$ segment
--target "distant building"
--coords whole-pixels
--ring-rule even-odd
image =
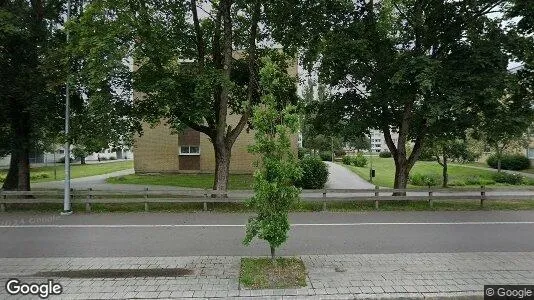
[[[371,130],[371,135],[370,139],[371,147],[371,152],[376,153],[382,152],[385,151],[389,151],[389,149],[386,143],[384,135],[382,131],[378,130]],[[392,138],[394,144],[397,145],[398,137],[398,133],[396,132],[390,132],[390,134]]]

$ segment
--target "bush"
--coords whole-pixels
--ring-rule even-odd
[[[441,184],[441,178],[439,175],[433,174],[419,174],[417,173],[409,176],[409,181],[412,185],[419,186],[436,186]]]
[[[59,164],[60,163],[64,163],[65,161],[65,156],[64,156],[58,159]],[[71,156],[70,161],[71,162],[75,161],[74,160]]]
[[[525,156],[518,154],[512,155],[502,155],[501,162],[501,168],[507,170],[522,170],[530,168],[530,163],[529,159]],[[495,154],[488,157],[487,162],[488,165],[496,170],[498,167],[498,162],[497,155]]]
[[[352,164],[357,167],[365,167],[367,164],[367,159],[368,158],[364,157],[361,153],[356,156],[352,157]]]
[[[352,157],[350,156],[343,156],[342,159],[342,163],[346,165],[351,165],[352,163]]]
[[[42,179],[49,178],[50,176],[49,174],[40,172],[41,173],[36,173],[30,174],[30,179],[33,180],[38,179]]]
[[[468,185],[481,185],[482,183],[482,179],[478,176],[468,176],[465,180],[465,184]]]
[[[492,176],[495,181],[495,182],[516,185],[522,184],[523,178],[520,174],[512,174],[504,172],[497,172]]]
[[[298,158],[300,159],[306,156],[311,154],[311,153],[310,149],[299,147],[298,150]]]
[[[465,182],[457,180],[454,180],[450,182],[449,181],[448,186],[454,187],[452,186],[457,186],[457,187],[461,186],[465,186],[466,184]]]
[[[4,182],[6,177],[6,175],[2,174],[0,174],[0,182]]]
[[[347,154],[345,150],[341,149],[342,150],[334,150],[334,153],[336,157],[343,157]]]
[[[114,156],[112,156],[108,158],[110,159],[108,160],[114,160],[118,159]]]
[[[392,156],[391,152],[387,151],[383,151],[379,153],[379,157],[384,158],[391,158]]]
[[[326,161],[332,161],[332,152],[330,151],[322,151],[321,153],[320,151],[320,156],[321,160]]]
[[[322,161],[318,157],[308,156],[300,160],[299,164],[302,169],[303,173],[301,179],[296,182],[296,186],[300,187],[304,189],[319,189],[323,188],[327,181],[329,175],[328,166]]]

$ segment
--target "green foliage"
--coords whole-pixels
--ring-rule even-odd
[[[319,154],[320,157],[322,161],[332,161],[332,152],[330,151],[321,151]]]
[[[409,181],[412,185],[419,186],[437,186],[441,184],[441,179],[439,175],[435,174],[424,174],[417,173],[410,175],[409,180]]]
[[[522,170],[530,168],[530,160],[526,156],[518,154],[506,154],[501,156],[501,169],[508,170]],[[487,164],[494,169],[498,168],[498,154],[494,154],[489,156],[487,160]]]
[[[38,173],[31,173],[30,175],[30,179],[32,180],[41,179],[45,179],[50,177],[51,176],[47,173],[42,172]]]
[[[519,185],[523,182],[523,178],[524,177],[519,174],[512,174],[504,172],[495,172],[497,173],[493,174],[493,178],[496,182],[500,183],[504,183],[514,185]]]
[[[391,152],[387,151],[383,151],[379,153],[379,157],[384,158],[391,158],[392,156]]]
[[[311,155],[311,150],[306,148],[299,147],[298,150],[298,158],[300,159],[308,155]]]
[[[342,157],[342,163],[346,165],[350,165],[352,162],[352,157],[350,156],[346,156],[348,155]]]
[[[284,75],[268,58],[260,72],[260,84],[265,93],[262,97],[263,104],[254,109],[253,123],[254,129],[254,144],[248,148],[250,152],[259,155],[260,159],[256,163],[257,168],[254,174],[254,195],[246,204],[257,212],[257,216],[249,219],[246,229],[246,235],[243,243],[248,246],[254,237],[265,240],[269,243],[274,257],[274,250],[286,241],[289,228],[288,214],[290,207],[299,201],[300,190],[295,186],[295,182],[302,177],[302,171],[291,149],[290,135],[295,133],[298,128],[298,117],[295,106],[283,104],[283,100],[277,97],[279,78]],[[281,106],[283,110],[276,110]]]
[[[355,156],[352,157],[352,165],[356,166],[357,167],[366,167],[368,161],[366,157],[365,157],[360,153]]]
[[[339,150],[334,150],[335,157],[342,157],[346,155],[347,154],[345,150],[341,149],[337,149]]]
[[[302,159],[301,159],[299,164],[302,171],[302,176],[296,183],[297,186],[306,189],[322,189],[328,180],[329,173],[327,165],[316,156],[308,156]]]

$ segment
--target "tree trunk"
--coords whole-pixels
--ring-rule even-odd
[[[394,189],[406,189],[408,181],[409,171],[408,164],[406,162],[402,163],[396,164],[395,173],[394,185]],[[404,196],[407,194],[404,192],[395,192],[394,191],[393,196]]]
[[[228,187],[229,173],[230,162],[231,156],[231,149],[229,149],[223,144],[214,143],[213,145],[215,150],[215,163],[216,161],[215,170],[215,175],[213,189],[220,191],[226,191]]]
[[[29,191],[30,189],[30,173],[29,154],[29,150],[27,146],[22,149],[21,150],[18,156],[18,185],[17,189],[20,191]]]
[[[444,155],[443,158],[443,162],[442,166],[443,172],[443,182],[442,186],[443,188],[447,188],[448,186],[448,169],[447,160],[447,156]]]
[[[498,172],[501,172],[501,158],[499,154],[497,165],[497,168]]]
[[[271,260],[273,263],[274,264],[276,262],[275,247],[271,245],[270,244]]]
[[[5,190],[16,190],[18,187],[18,160],[16,151],[12,151],[10,161],[10,166],[2,188]]]
[[[83,165],[87,164],[86,163],[85,157],[84,156],[80,156],[80,163]]]

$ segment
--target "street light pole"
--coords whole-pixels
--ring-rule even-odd
[[[370,146],[369,151],[370,167],[370,181],[372,184],[373,180],[372,171],[373,170],[372,163],[372,134],[370,130]]]
[[[65,135],[66,139],[65,144],[65,168],[64,191],[64,203],[62,215],[68,215],[72,214],[71,204],[70,189],[70,143],[69,139],[70,99],[70,88],[69,77],[67,73],[66,92],[66,98],[65,102],[66,106],[65,111]],[[71,20],[70,19],[71,7],[71,1],[69,0],[67,2],[67,21]],[[67,44],[69,41],[69,32],[70,31],[66,30],[66,36]]]

